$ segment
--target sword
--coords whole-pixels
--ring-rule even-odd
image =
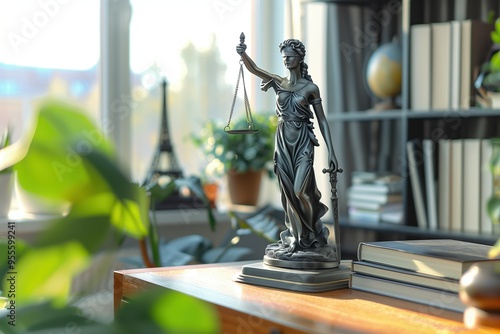
[[[325,174],[329,172],[330,176],[329,178],[331,187],[331,199],[333,214],[333,239],[335,242],[335,247],[337,255],[337,262],[340,266],[341,258],[340,235],[339,221],[338,216],[338,207],[337,184],[337,173],[341,173],[344,171],[339,167],[335,172],[332,166],[329,168],[325,168],[321,171]]]

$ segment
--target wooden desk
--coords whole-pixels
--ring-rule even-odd
[[[470,332],[463,325],[462,314],[396,299],[348,289],[318,293],[300,293],[233,282],[233,277],[239,273],[242,265],[250,262],[240,262],[212,265],[201,265],[116,271],[114,275],[114,294],[115,312],[119,307],[124,299],[133,301],[133,295],[155,285],[187,294],[214,304],[219,313],[223,333],[392,333],[459,333]],[[481,329],[475,333],[490,333],[491,331]]]

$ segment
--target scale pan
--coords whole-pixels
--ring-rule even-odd
[[[240,130],[224,130],[229,134],[254,134],[260,131],[257,129],[242,129]]]

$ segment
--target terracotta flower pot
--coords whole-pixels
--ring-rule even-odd
[[[233,204],[246,205],[254,206],[257,205],[262,175],[263,171],[248,171],[244,173],[229,172],[227,176],[228,178],[228,186],[230,198]]]
[[[215,183],[207,183],[203,185],[203,188],[206,196],[209,201],[212,208],[216,208],[216,203],[219,185]]]

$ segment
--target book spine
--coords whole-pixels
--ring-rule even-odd
[[[451,21],[451,58],[450,67],[451,65],[450,74],[450,108],[457,111],[460,107],[460,94],[461,86],[460,88],[461,62],[461,21]]]
[[[481,139],[481,182],[480,205],[481,215],[480,232],[483,234],[492,234],[492,222],[488,214],[487,207],[487,203],[489,199],[492,195],[493,187],[493,178],[490,169],[490,162],[492,151],[491,143],[489,139]]]
[[[434,175],[434,152],[435,148],[433,140],[428,139],[424,139],[423,142],[424,164],[427,195],[428,224],[430,229],[435,230],[438,228],[437,208],[436,193],[436,181]]]
[[[414,140],[407,141],[407,150],[409,166],[409,169],[411,184],[414,200],[415,209],[417,217],[417,222],[419,227],[424,229],[428,226],[426,213],[426,209],[424,200],[423,195],[423,185],[421,171],[423,162],[421,152],[417,156],[417,151],[415,147],[416,144]]]
[[[463,220],[463,232],[478,233],[480,232],[480,221],[481,217],[480,210],[480,186],[481,182],[480,178],[481,172],[480,168],[481,162],[481,139],[463,139]]]
[[[363,260],[363,249],[365,244],[364,242],[360,242],[357,249],[357,258],[359,261]]]
[[[413,111],[428,111],[431,107],[431,29],[429,24],[411,25],[411,57],[410,61],[411,73],[411,86],[410,97],[411,107]]]
[[[450,153],[450,139],[440,139],[439,142],[439,159],[438,163],[439,167],[438,176],[439,187],[438,189],[439,211],[439,215],[438,226],[440,230],[447,231],[450,229],[450,183],[451,185],[450,176]]]
[[[431,106],[433,110],[448,110],[450,106],[450,78],[451,42],[450,38],[451,34],[451,23],[448,22],[431,23],[432,38],[431,75]]]
[[[451,164],[450,173],[451,177],[450,200],[450,230],[456,232],[462,232],[463,226],[463,139],[456,139],[451,141]]]

